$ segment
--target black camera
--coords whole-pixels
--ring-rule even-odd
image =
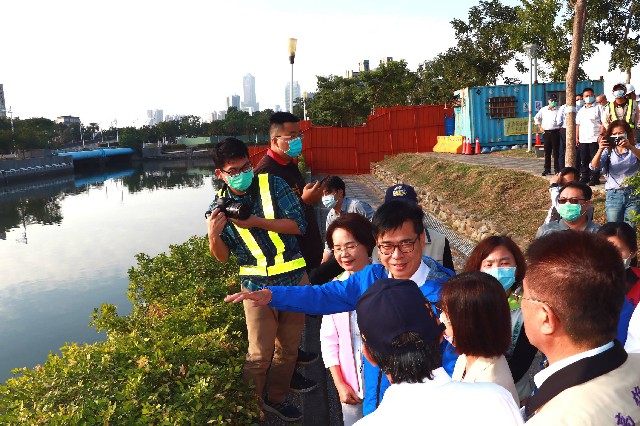
[[[216,207],[228,218],[243,220],[248,219],[251,214],[251,206],[238,202],[236,202],[229,198],[222,197],[217,199],[216,203]],[[208,218],[213,213],[209,210],[205,212],[205,218]]]
[[[624,138],[623,136],[609,136],[606,138],[608,145],[609,148],[613,148],[621,143]]]

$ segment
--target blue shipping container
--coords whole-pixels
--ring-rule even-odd
[[[527,144],[529,87],[528,83],[518,85],[504,85],[480,87],[471,87],[459,90],[454,93],[459,97],[458,105],[454,106],[455,116],[455,135],[465,136],[473,142],[477,136],[482,147],[487,147],[522,144]],[[542,108],[547,105],[548,96],[555,93],[558,97],[558,105],[564,105],[566,97],[566,82],[535,83],[532,87],[532,117]],[[604,93],[604,81],[577,81],[576,93],[581,93],[584,88],[592,87],[596,94]],[[535,143],[535,134],[537,127],[532,122],[532,143]]]

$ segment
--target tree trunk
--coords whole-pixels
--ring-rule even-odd
[[[575,151],[576,147],[575,143],[576,137],[575,132],[576,128],[575,124],[576,112],[575,102],[577,78],[577,74],[581,58],[581,52],[586,21],[586,0],[576,0],[574,6],[574,17],[572,41],[572,45],[569,65],[566,77],[566,98],[567,102],[566,127],[566,143],[565,166],[575,166]]]

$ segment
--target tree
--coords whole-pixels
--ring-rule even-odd
[[[308,109],[308,116],[316,125],[325,126],[354,126],[359,125],[366,120],[367,116],[371,110],[371,104],[369,101],[367,88],[361,79],[357,77],[353,78],[346,78],[332,75],[328,77],[317,76],[317,82],[318,90],[314,96],[314,100]]]
[[[373,113],[377,107],[386,107],[402,105],[410,105],[412,102],[412,94],[415,90],[417,79],[416,74],[408,69],[406,61],[402,60],[398,61],[393,61],[381,64],[378,68],[372,71],[362,73],[360,77],[365,84],[367,91],[367,95],[371,104],[371,113]]]

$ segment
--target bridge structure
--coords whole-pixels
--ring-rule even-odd
[[[64,152],[58,153],[58,157],[70,157],[73,162],[74,168],[85,165],[93,164],[97,163],[103,165],[110,161],[129,160],[135,152],[132,148],[101,148],[97,149],[84,151]]]

